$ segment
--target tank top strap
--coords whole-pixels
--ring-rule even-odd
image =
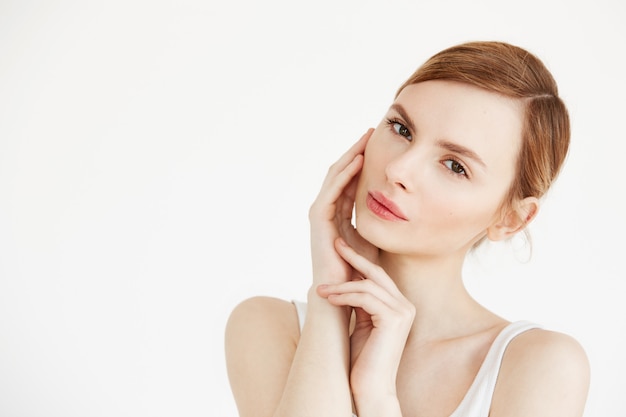
[[[305,302],[300,301],[296,300],[291,300],[294,305],[296,309],[297,314],[300,328],[300,330],[302,330],[304,323],[306,315],[307,303]]]
[[[499,373],[502,360],[507,347],[514,338],[525,331],[542,327],[537,324],[527,321],[517,321],[509,324],[500,332],[493,342],[472,384],[460,404],[450,417],[488,417],[491,405],[493,394]],[[300,328],[302,329],[306,315],[306,310],[307,304],[304,302],[292,300],[297,312]]]
[[[509,344],[515,337],[524,332],[536,328],[542,327],[529,321],[517,321],[509,324],[498,334],[491,346],[473,382],[465,396],[455,411],[450,417],[488,417],[491,405],[493,394],[504,354]]]

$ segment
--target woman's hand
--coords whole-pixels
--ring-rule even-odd
[[[334,416],[349,416],[352,409],[350,386],[350,350],[349,327],[352,308],[334,306],[318,295],[316,289],[319,284],[335,284],[349,281],[353,274],[352,266],[339,255],[334,246],[335,239],[343,237],[365,252],[378,254],[378,250],[359,236],[351,223],[358,178],[363,165],[365,146],[373,130],[369,131],[356,143],[330,168],[317,197],[309,211],[313,276],[313,284],[308,293],[307,313],[285,388],[282,403],[286,406],[280,409],[278,415],[293,415],[305,410],[307,415]]]
[[[356,325],[351,338],[351,369],[350,378],[351,388],[358,408],[360,402],[378,403],[393,399],[397,402],[396,391],[396,377],[399,364],[415,315],[415,306],[404,297],[393,281],[382,268],[360,255],[343,240],[337,238],[336,247],[337,252],[360,276],[348,282],[331,285],[320,285],[317,290],[320,296],[327,298],[330,303],[337,306],[352,306],[356,311]]]
[[[357,232],[352,224],[352,216],[358,176],[363,166],[363,155],[367,143],[374,129],[369,129],[339,160],[330,167],[319,194],[309,210],[313,276],[313,286],[324,283],[339,283],[349,281],[353,274],[352,267],[338,255],[334,247],[335,240],[340,237],[344,239],[360,253],[370,259],[375,259],[379,250],[362,238]]]

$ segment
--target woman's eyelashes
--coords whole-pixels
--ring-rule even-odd
[[[463,164],[455,159],[451,158],[448,158],[442,161],[443,165],[448,169],[451,174],[458,176],[469,178],[467,171]]]
[[[442,164],[446,167],[449,173],[457,177],[469,178],[467,170],[463,164],[456,159],[451,157],[447,157],[446,159],[442,160]],[[405,126],[399,119],[393,118],[387,118],[386,121],[387,125],[390,126],[394,133],[404,138],[409,141],[412,141],[412,135],[408,127]]]
[[[387,119],[387,124],[393,129],[395,133],[406,138],[408,141],[412,140],[412,136],[411,133],[407,127],[398,120],[397,119],[393,119],[389,118],[391,119]]]

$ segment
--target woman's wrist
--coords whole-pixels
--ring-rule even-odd
[[[307,318],[310,314],[314,315],[327,316],[335,318],[339,318],[346,321],[346,324],[349,323],[351,308],[340,306],[336,306],[329,303],[327,299],[319,295],[317,291],[318,286],[323,284],[312,284],[307,293]]]
[[[389,417],[401,417],[402,414],[398,398],[395,394],[383,395],[379,392],[371,395],[354,395],[354,402],[358,417],[378,417],[382,416]]]

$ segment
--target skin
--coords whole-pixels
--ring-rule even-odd
[[[405,87],[377,128],[369,131],[332,166],[310,211],[313,282],[308,297],[306,322],[300,333],[294,306],[285,300],[257,297],[242,302],[232,313],[226,328],[226,357],[231,386],[241,416],[349,416],[352,410],[360,416],[449,416],[463,399],[495,337],[509,322],[478,304],[465,290],[461,275],[464,258],[473,245],[485,236],[492,240],[505,240],[524,228],[538,212],[538,199],[531,197],[505,205],[503,200],[515,174],[515,163],[520,145],[523,110],[519,102],[465,84],[443,81],[429,81]],[[514,338],[505,353],[491,408],[490,417],[553,416],[582,416],[589,383],[589,365],[582,347],[568,335],[534,328]],[[370,197],[384,195],[402,214],[398,218],[373,203]],[[356,208],[356,230],[352,225],[352,207]]]

